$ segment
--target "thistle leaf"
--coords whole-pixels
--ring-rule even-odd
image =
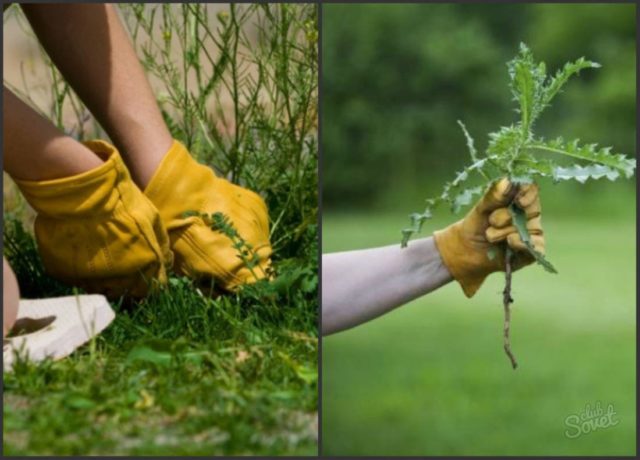
[[[462,190],[462,193],[459,193],[463,184],[469,180],[472,172],[480,172],[485,178],[489,178],[484,171],[484,169],[488,161],[492,159],[492,157],[488,157],[479,160],[464,168],[462,171],[458,172],[455,178],[452,182],[445,184],[442,192],[439,198],[438,202],[447,202],[451,205],[452,209],[461,209],[456,206],[456,200],[459,195],[464,194],[466,190]],[[463,197],[461,201],[465,201]]]
[[[557,93],[558,94],[563,86],[573,74],[578,75],[582,69],[591,68],[599,68],[602,66],[595,62],[586,60],[582,57],[574,62],[569,62],[564,65],[562,69],[558,70],[555,76],[550,79],[544,90],[543,104],[547,106]]]
[[[611,154],[611,147],[598,148],[597,144],[586,144],[580,147],[578,139],[566,144],[561,137],[551,141],[537,140],[525,145],[525,148],[536,149],[574,158],[605,166],[618,171],[626,178],[632,178],[636,165],[636,160],[628,158],[623,154]]]
[[[401,231],[402,235],[401,246],[405,248],[413,234],[420,232],[425,221],[431,217],[434,209],[439,205],[446,202],[450,204],[451,208],[457,212],[464,206],[470,203],[473,196],[481,192],[483,187],[468,189],[461,189],[462,185],[470,179],[471,173],[476,172],[481,173],[488,181],[489,176],[484,172],[484,168],[491,159],[495,160],[495,157],[488,157],[479,160],[466,167],[458,173],[453,181],[445,184],[441,193],[437,198],[430,199],[426,201],[425,210],[421,213],[413,213],[409,216],[411,222],[410,226]]]
[[[546,77],[546,66],[542,63],[536,65],[531,52],[525,44],[521,42],[519,54],[511,61],[507,64],[510,80],[510,84],[514,98],[519,104],[519,112],[521,116],[521,132],[524,138],[527,136],[532,125],[535,120],[539,115],[544,107],[542,100],[544,93],[544,84]]]
[[[581,183],[585,183],[588,179],[592,179],[596,180],[605,177],[613,182],[620,177],[620,171],[604,165],[595,164],[585,166],[575,165],[567,167],[562,167],[558,166],[553,169],[553,177],[555,181],[568,180],[575,180]]]
[[[475,148],[474,141],[474,140],[470,135],[467,130],[465,125],[459,120],[457,120],[457,122],[460,126],[465,136],[467,142],[467,146],[469,150],[470,155],[473,162],[477,162],[478,161],[477,152]]]
[[[495,161],[506,173],[508,161],[517,154],[518,150],[522,144],[520,128],[514,125],[506,127],[501,127],[499,131],[490,133],[489,136],[489,144],[487,148],[487,154],[494,157]]]
[[[453,199],[453,203],[452,208],[453,213],[459,213],[460,209],[470,204],[473,200],[474,196],[482,194],[483,188],[480,186],[464,190],[460,193]]]
[[[514,162],[513,173],[514,176],[528,176],[532,178],[540,176],[541,177],[552,177],[554,169],[558,166],[554,162],[548,159],[539,158],[529,154],[524,153]]]

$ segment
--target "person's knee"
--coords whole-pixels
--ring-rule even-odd
[[[5,258],[3,258],[3,338],[5,337],[15,322],[17,316],[19,300],[19,289],[16,278],[10,266]]]

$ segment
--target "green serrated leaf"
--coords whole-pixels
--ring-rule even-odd
[[[404,228],[406,229],[402,229],[401,234],[402,234],[401,247],[403,248],[407,247],[409,241],[411,237],[415,232],[412,228]]]
[[[553,171],[557,166],[552,160],[538,158],[534,156],[525,153],[521,155],[516,162],[514,162],[514,176],[523,175],[528,175],[532,177],[540,176],[543,177],[549,177],[553,176]]]
[[[480,195],[483,191],[483,187],[478,186],[473,188],[463,190],[462,192],[455,196],[453,201],[452,210],[454,213],[458,213],[462,208],[470,204],[473,200],[476,195]]]
[[[553,177],[555,181],[566,180],[575,180],[581,183],[585,183],[588,179],[592,179],[596,180],[605,177],[610,180],[613,181],[620,177],[620,172],[607,166],[595,164],[585,166],[575,165],[567,167],[555,167],[553,170]]]
[[[544,94],[543,101],[544,105],[548,105],[553,98],[559,93],[561,89],[571,76],[579,74],[582,69],[591,68],[597,68],[602,67],[598,63],[586,60],[582,57],[574,62],[569,62],[564,65],[562,69],[559,70],[554,77],[550,79],[544,90]]]
[[[629,158],[622,154],[611,154],[611,147],[598,148],[597,144],[587,144],[580,146],[577,139],[571,142],[567,143],[560,137],[550,141],[546,141],[539,139],[528,143],[525,147],[531,149],[536,149],[602,165],[614,170],[618,170],[624,177],[629,178],[633,176],[636,166],[636,160]]]
[[[503,171],[508,171],[508,166],[510,161],[517,153],[522,143],[521,129],[518,126],[513,125],[506,127],[501,127],[499,131],[490,133],[489,136],[489,144],[487,148],[487,155],[493,158],[494,163]]]
[[[514,98],[519,104],[519,112],[521,116],[521,121],[520,125],[522,138],[526,138],[532,125],[541,112],[544,107],[542,100],[544,92],[544,84],[546,77],[546,66],[542,63],[536,66],[531,52],[525,44],[521,42],[519,54],[511,61],[507,64],[509,72],[510,84]]]
[[[463,132],[467,142],[467,146],[470,154],[471,159],[474,163],[478,161],[478,158],[476,148],[475,150],[474,140],[470,135],[467,130],[465,125],[459,120],[457,120],[457,122],[460,126]]]
[[[409,215],[409,219],[410,218],[412,224],[414,224],[420,220],[424,215],[424,214],[417,213],[413,213]]]
[[[467,199],[465,196],[460,197],[460,204],[456,205],[456,201],[460,195],[464,195],[466,189],[461,188],[463,184],[470,179],[472,172],[481,172],[488,162],[496,157],[488,157],[478,160],[457,173],[455,178],[452,182],[446,183],[440,195],[436,198],[426,200],[426,207],[423,213],[414,213],[409,216],[411,222],[411,226],[402,230],[402,237],[401,246],[406,247],[412,235],[421,231],[424,221],[431,218],[432,214],[434,208],[443,203],[449,203],[453,210],[457,206],[462,206]],[[471,189],[470,193],[476,193],[475,189]]]

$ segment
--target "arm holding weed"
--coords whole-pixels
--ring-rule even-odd
[[[507,207],[513,199],[527,213],[527,224],[535,249],[544,253],[544,242],[540,220],[540,205],[537,188],[534,184],[518,187],[504,179],[490,186],[485,194],[463,219],[434,234],[434,237],[418,240],[404,249],[398,245],[323,255],[322,309],[323,321],[323,334],[329,334],[353,327],[386,313],[399,306],[437,289],[454,279],[458,281],[467,297],[472,297],[489,274],[505,270],[504,253],[509,246],[514,252],[513,268],[517,269],[534,262],[513,224]],[[489,249],[495,250],[496,256],[491,259]]]
[[[418,240],[407,249],[403,249],[398,245],[329,254],[323,256],[322,267],[322,326],[324,335],[347,329],[375,318],[422,295],[426,294],[451,281],[451,275],[443,263],[432,237]]]

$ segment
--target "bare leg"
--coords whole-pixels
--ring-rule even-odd
[[[54,63],[107,132],[127,163],[134,180],[143,190],[172,144],[172,138],[165,124],[155,98],[129,38],[118,17],[113,5],[107,4],[23,4],[22,7],[34,31]]]
[[[50,122],[41,116],[6,88],[3,88],[3,113],[4,147],[4,169],[15,178],[26,180],[44,180],[53,179],[75,175],[99,167],[102,163],[99,157],[86,147],[72,138],[63,134]]]
[[[3,338],[6,336],[15,322],[17,316],[19,301],[19,288],[14,274],[10,266],[5,258],[3,258]]]

